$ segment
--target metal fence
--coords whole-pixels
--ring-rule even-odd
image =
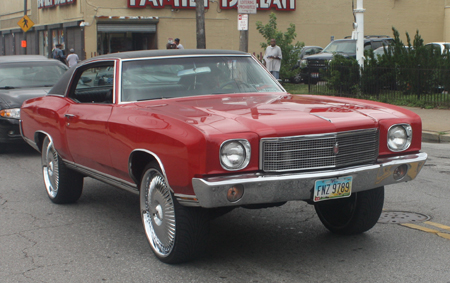
[[[366,67],[363,71],[357,67],[339,66],[332,69],[321,70],[320,76],[323,80],[313,84],[307,77],[304,82],[308,85],[309,93],[359,98],[374,100],[390,103],[401,103],[405,105],[411,104],[417,106],[450,107],[450,70],[446,69],[402,68],[394,68]]]

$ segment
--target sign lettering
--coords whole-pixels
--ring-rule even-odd
[[[76,0],[37,0],[38,8],[41,9],[45,9],[54,7],[59,6],[75,4],[76,2]]]
[[[195,0],[128,0],[128,8],[145,8],[148,6],[151,8],[163,8],[169,6],[175,9],[196,9]],[[295,11],[296,7],[296,0],[256,0],[256,4],[257,10],[267,10],[274,9],[282,11]],[[238,0],[219,0],[220,9],[238,9]],[[209,9],[209,0],[204,0],[205,9]],[[40,1],[52,1],[50,0],[37,0]]]
[[[128,0],[128,8],[146,8],[144,7],[148,6],[151,8],[157,9],[164,8],[164,7],[169,6],[175,9],[195,9],[196,5],[195,0]],[[203,0],[205,9],[209,9],[209,0]]]

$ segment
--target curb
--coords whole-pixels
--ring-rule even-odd
[[[442,134],[435,132],[423,131],[422,134],[422,142],[441,143],[450,143],[450,133]]]

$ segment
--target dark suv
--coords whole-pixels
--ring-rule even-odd
[[[317,83],[321,78],[320,69],[326,69],[328,62],[333,59],[334,54],[339,54],[345,57],[351,57],[356,58],[356,40],[349,37],[345,37],[347,38],[331,41],[320,53],[305,57],[300,63],[300,72],[302,79],[305,83]],[[381,46],[392,44],[393,38],[386,36],[366,36],[364,42],[364,50],[375,49]]]

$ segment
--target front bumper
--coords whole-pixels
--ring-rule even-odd
[[[19,125],[19,120],[15,119],[8,119],[0,118],[0,143],[9,143],[24,142],[20,132]]]
[[[313,197],[313,190],[316,180],[333,178],[344,176],[352,176],[353,180],[352,193],[369,190],[374,188],[391,184],[410,181],[416,178],[428,158],[426,153],[419,153],[395,157],[378,159],[376,164],[350,167],[323,171],[296,173],[274,174],[256,173],[236,175],[222,177],[200,178],[193,178],[192,182],[197,201],[199,206],[207,208],[211,208],[229,206],[238,206],[252,204],[262,204],[275,203],[296,200],[312,201]],[[244,188],[244,193],[241,199],[235,202],[228,201],[227,197],[227,193],[230,187],[241,184]],[[407,171],[405,176],[399,180],[394,179],[394,170],[405,163]]]

